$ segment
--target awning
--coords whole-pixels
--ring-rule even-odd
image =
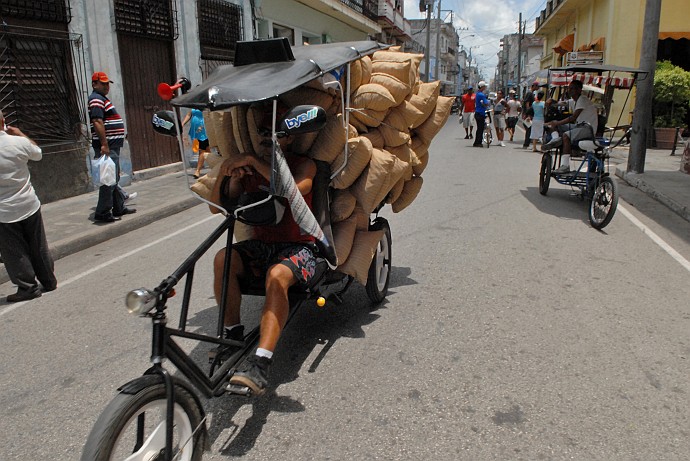
[[[581,45],[576,51],[599,51],[603,52],[605,44],[605,37],[600,37],[588,43]]]
[[[553,48],[554,51],[560,55],[573,51],[574,43],[574,33],[570,33],[572,34],[567,35],[560,40]]]
[[[678,40],[682,39],[686,39],[690,40],[690,31],[686,32],[660,32],[659,35],[659,40],[669,39]]]
[[[608,85],[617,88],[631,88],[634,83],[635,79],[630,77],[609,77],[584,73],[575,73],[573,74],[565,72],[551,72],[551,86],[566,86],[573,80],[578,80],[586,84],[601,87]]]

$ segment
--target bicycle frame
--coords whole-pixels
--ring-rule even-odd
[[[583,197],[590,197],[593,192],[596,182],[591,182],[594,180],[598,181],[602,176],[606,175],[606,166],[604,160],[605,156],[601,158],[591,151],[587,151],[583,159],[575,172],[571,172],[563,174],[556,174],[553,176],[556,181],[561,184],[573,187],[578,187]],[[586,164],[587,170],[583,172],[583,170]],[[559,153],[559,159],[561,154]]]

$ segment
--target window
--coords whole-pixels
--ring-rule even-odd
[[[289,39],[290,44],[294,46],[294,30],[291,28],[279,25],[274,23],[273,26],[273,38],[281,38],[285,37]]]
[[[202,59],[233,61],[237,42],[242,39],[242,7],[238,5],[229,3],[225,0],[198,0],[198,21],[201,55]]]

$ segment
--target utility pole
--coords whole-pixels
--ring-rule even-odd
[[[433,1],[426,0],[427,22],[426,38],[425,61],[425,65],[426,77],[425,79],[427,83],[430,81],[430,40],[431,18]]]
[[[522,99],[522,95],[520,83],[521,83],[521,63],[522,41],[522,13],[520,13],[519,16],[518,39],[518,49],[517,72],[517,78],[518,94],[518,98]]]
[[[436,27],[436,34],[435,57],[435,66],[434,77],[436,80],[440,80],[439,75],[440,47],[441,23],[441,0],[438,0],[438,5]]]
[[[648,129],[651,125],[652,115],[650,108],[652,107],[653,83],[657,54],[658,39],[660,23],[661,0],[647,0],[646,5],[643,32],[641,54],[639,68],[643,71],[649,72],[638,80],[633,119],[633,127],[627,167],[627,172],[640,174],[644,172]]]

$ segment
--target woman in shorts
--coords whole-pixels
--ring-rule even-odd
[[[504,138],[504,134],[506,127],[505,110],[506,112],[506,101],[502,90],[498,90],[497,93],[496,102],[494,106],[494,119],[495,127],[497,138],[499,142],[499,146],[505,147]]]

